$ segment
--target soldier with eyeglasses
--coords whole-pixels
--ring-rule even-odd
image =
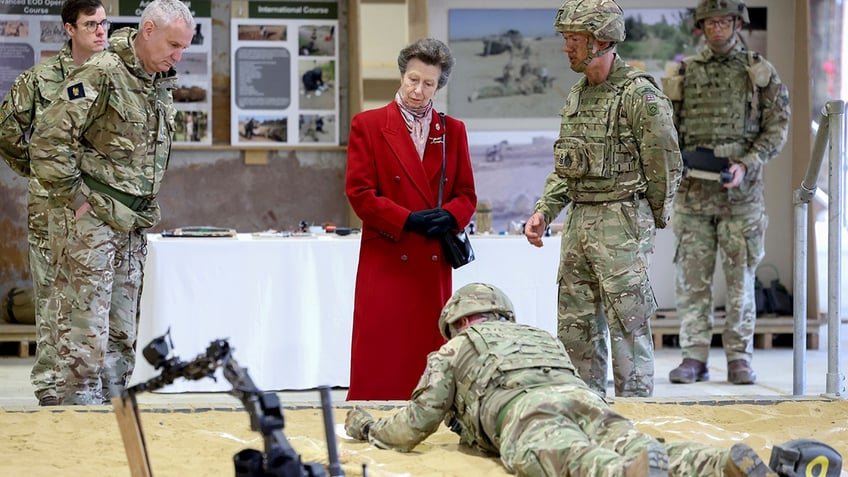
[[[727,380],[734,384],[752,384],[757,378],[751,364],[756,313],[755,294],[755,271],[765,253],[764,240],[768,220],[765,211],[763,174],[765,165],[779,153],[786,142],[790,117],[789,96],[775,69],[763,56],[747,47],[738,33],[749,20],[747,6],[740,0],[700,0],[695,10],[695,25],[703,33],[706,44],[699,53],[674,66],[663,80],[664,90],[674,106],[674,118],[684,159],[692,152],[707,153],[708,164],[691,162],[689,171],[682,180],[674,202],[672,228],[676,238],[676,307],[681,318],[680,339],[683,362],[668,375],[671,383],[690,383],[709,380],[708,357],[712,338],[713,306],[712,279],[719,249],[727,286],[726,323],[722,341],[727,361]],[[726,170],[723,180],[699,174],[701,167]]]
[[[99,21],[93,20],[89,20],[82,22],[78,22],[77,26],[83,28],[90,33],[95,33],[98,27],[102,28],[103,32],[108,32],[111,25],[111,21],[104,19]]]
[[[53,282],[52,260],[48,239],[48,192],[30,171],[29,136],[35,125],[42,117],[44,108],[60,94],[62,83],[74,69],[94,54],[106,48],[109,23],[101,0],[68,0],[62,5],[61,14],[64,28],[69,38],[58,53],[22,73],[16,80],[3,101],[0,111],[0,156],[19,174],[28,178],[27,191],[27,205],[29,260],[35,298],[37,346],[35,363],[30,377],[40,405],[58,405],[55,385],[57,322],[47,317],[45,312],[49,290]]]

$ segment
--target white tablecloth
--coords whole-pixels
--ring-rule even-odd
[[[359,244],[359,236],[261,239],[241,233],[236,239],[218,238],[165,238],[149,234],[149,246],[141,305],[137,364],[132,383],[145,381],[159,374],[140,356],[143,347],[170,328],[176,354],[185,362],[204,352],[212,340],[226,337],[235,351],[233,355],[240,365],[247,368],[255,383],[263,390],[307,389],[322,385],[347,387],[349,370],[354,286]],[[458,288],[472,281],[485,281],[501,287],[512,299],[520,321],[556,333],[556,272],[560,243],[558,237],[549,237],[541,249],[530,246],[522,236],[473,236],[476,261],[454,272],[454,287]],[[230,390],[231,386],[220,374],[217,382],[207,379],[196,381],[179,380],[161,391],[170,392]]]
[[[155,337],[171,329],[175,353],[185,362],[204,352],[212,339],[227,338],[240,365],[247,367],[255,383],[263,390],[310,389],[320,385],[346,387],[349,383],[349,372],[354,286],[360,237],[321,236],[305,238],[256,238],[249,234],[239,234],[237,238],[166,238],[149,234],[149,247],[141,306],[137,366],[132,383],[143,382],[159,374],[141,357],[141,350]],[[519,321],[556,333],[557,291],[555,282],[560,250],[560,237],[546,237],[542,249],[529,245],[523,236],[476,236],[471,236],[477,257],[476,261],[454,272],[454,289],[476,280],[498,285],[512,299]],[[674,308],[673,234],[663,229],[657,236],[650,274],[659,308]],[[178,392],[230,390],[230,384],[220,377],[217,382],[179,380],[162,391]],[[723,280],[720,273],[716,275],[717,304],[723,303]]]

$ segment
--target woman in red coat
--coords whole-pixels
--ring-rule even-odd
[[[467,225],[476,207],[476,196],[465,126],[461,121],[448,117],[441,118],[433,108],[432,98],[447,82],[455,61],[447,45],[435,39],[421,39],[402,49],[397,59],[402,79],[395,100],[384,107],[359,113],[352,120],[348,151],[346,194],[355,212],[363,223],[355,291],[349,400],[407,400],[426,366],[426,356],[444,343],[436,325],[442,307],[452,292],[452,269],[443,256],[438,237],[449,231],[458,231]],[[437,204],[444,140],[446,145],[446,171],[441,210]]]

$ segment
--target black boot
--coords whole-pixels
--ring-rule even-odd
[[[687,384],[699,381],[709,381],[709,372],[706,363],[690,358],[684,358],[680,365],[669,373],[669,380],[673,383],[683,383]]]
[[[742,359],[728,361],[728,382],[735,384],[753,384],[756,379],[756,374],[746,360]]]
[[[757,454],[751,447],[743,443],[736,443],[731,448],[725,466],[725,471],[724,475],[730,477],[778,477],[778,474],[771,469]]]

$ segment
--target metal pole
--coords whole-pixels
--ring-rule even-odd
[[[800,193],[796,190],[795,197],[795,227],[794,282],[795,298],[793,304],[794,323],[793,346],[793,394],[797,396],[806,394],[806,357],[807,345],[806,341],[807,327],[807,296],[806,292],[807,272],[807,228],[808,205],[800,201]]]
[[[805,178],[794,194],[795,214],[794,289],[795,296],[793,304],[794,325],[793,330],[793,395],[802,395],[806,393],[806,369],[807,293],[807,275],[808,229],[807,225],[808,217],[808,205],[814,196],[817,188],[817,180],[824,157],[827,144],[829,127],[828,107],[822,109],[812,154]]]
[[[840,371],[839,355],[840,341],[840,320],[841,242],[842,230],[840,220],[842,185],[842,168],[844,164],[845,140],[844,101],[831,101],[825,106],[829,109],[830,126],[828,211],[828,369],[825,394],[836,397],[844,395],[844,377]]]

